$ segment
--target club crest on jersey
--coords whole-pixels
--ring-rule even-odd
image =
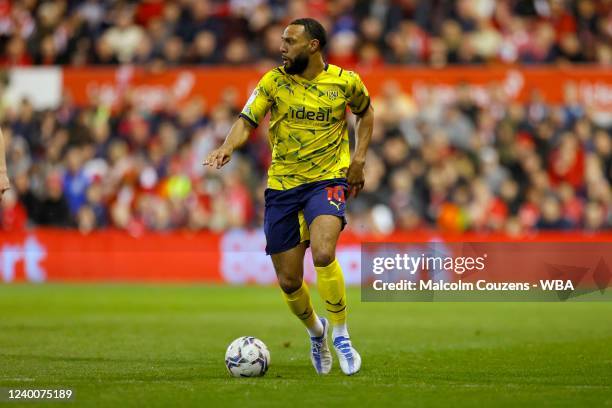
[[[335,100],[338,96],[338,91],[337,89],[327,90],[327,96],[331,101]]]

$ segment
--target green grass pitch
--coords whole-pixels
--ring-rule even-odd
[[[361,373],[350,378],[342,375],[336,361],[330,376],[318,377],[309,363],[306,331],[288,311],[277,288],[266,287],[107,285],[0,285],[0,388],[72,388],[76,396],[67,406],[167,407],[171,406],[350,407],[430,406],[451,407],[474,406],[568,406],[612,406],[612,303],[360,303],[358,289],[349,290],[349,325],[354,343],[364,359]],[[270,348],[272,364],[264,378],[238,379],[228,377],[223,360],[225,349],[233,338],[251,334],[263,340]],[[27,403],[23,406],[64,406],[60,403]],[[322,311],[321,303],[313,290],[315,305]],[[11,402],[0,405],[18,406],[23,404]]]

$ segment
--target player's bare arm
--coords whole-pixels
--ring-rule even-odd
[[[203,164],[219,169],[229,162],[231,160],[231,156],[234,150],[244,145],[247,141],[252,128],[244,119],[238,118],[234,123],[223,144],[218,148],[209,153]]]
[[[10,185],[8,177],[5,154],[5,142],[3,134],[0,128],[0,199],[5,191],[9,189]]]
[[[349,197],[358,195],[364,185],[365,181],[364,169],[367,150],[371,139],[373,129],[374,117],[373,109],[370,105],[362,116],[357,116],[355,132],[356,136],[355,151],[347,172],[347,182],[349,186]]]

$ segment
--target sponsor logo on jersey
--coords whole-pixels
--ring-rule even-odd
[[[314,121],[325,122],[329,122],[331,117],[331,108],[320,109],[318,112],[308,110],[304,107],[295,108],[291,107],[290,110],[290,115],[291,119],[309,120]]]

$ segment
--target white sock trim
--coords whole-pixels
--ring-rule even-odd
[[[341,324],[338,324],[333,326],[332,334],[332,338],[335,339],[340,336],[349,337],[348,331],[346,322]]]
[[[324,328],[319,318],[315,312],[315,324],[311,327],[307,327],[308,334],[312,337],[319,337],[323,335],[324,334],[323,332]]]

